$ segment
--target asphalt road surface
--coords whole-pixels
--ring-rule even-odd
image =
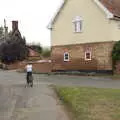
[[[34,76],[35,81],[34,81],[35,83],[33,88],[25,88],[25,82],[26,84],[25,77],[26,79],[25,74],[21,74],[13,71],[0,71],[0,120],[69,120],[67,115],[65,111],[63,105],[59,104],[59,102],[54,92],[49,86],[47,83],[38,81],[39,77],[40,76]]]
[[[87,76],[89,77],[82,76],[78,76],[58,75],[52,75],[34,74],[34,87],[32,88],[25,88],[26,80],[26,75],[22,73],[18,73],[14,71],[0,71],[0,120],[70,120],[69,116],[67,114],[64,109],[63,105],[61,105],[55,94],[53,90],[49,85],[53,84],[57,85],[68,86],[85,86],[101,88],[111,88],[120,89],[120,80],[114,80],[109,77],[95,77]]]

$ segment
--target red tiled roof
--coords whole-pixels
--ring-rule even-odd
[[[120,17],[120,0],[98,0],[112,13],[113,13],[114,16]]]
[[[32,49],[31,48],[27,48],[29,49],[29,57],[40,57],[40,54]]]

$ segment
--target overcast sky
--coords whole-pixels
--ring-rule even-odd
[[[4,17],[6,20],[6,22],[10,30],[12,25],[11,22],[13,20],[18,20],[19,24],[19,29],[22,35],[24,35],[26,38],[27,43],[31,43],[33,42],[37,43],[41,43],[41,45],[45,46],[49,46],[50,44],[50,32],[47,28],[47,26],[51,19],[54,15],[62,0],[1,0],[0,3],[0,24],[3,25],[4,21]]]

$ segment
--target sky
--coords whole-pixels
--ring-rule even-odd
[[[9,28],[10,31],[12,26],[11,20],[18,20],[19,29],[23,37],[24,35],[26,39],[27,44],[28,43],[39,43],[43,46],[50,46],[50,30],[47,29],[47,26],[55,14],[60,5],[63,0],[1,0],[0,3],[1,4],[0,9],[0,25],[4,25],[4,19],[6,19],[6,23]]]

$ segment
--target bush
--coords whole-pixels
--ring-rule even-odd
[[[113,48],[112,55],[113,62],[114,61],[120,60],[120,41],[116,42],[116,43]]]
[[[24,37],[23,39],[21,35],[18,31],[17,33],[13,33],[12,35],[7,38],[5,42],[1,43],[0,48],[0,54],[2,62],[9,63],[11,63],[15,61],[16,60],[24,60],[26,57],[28,53],[28,50],[26,46],[26,41]]]
[[[45,57],[50,57],[51,53],[51,50],[48,48],[44,48],[42,52],[42,56]]]

